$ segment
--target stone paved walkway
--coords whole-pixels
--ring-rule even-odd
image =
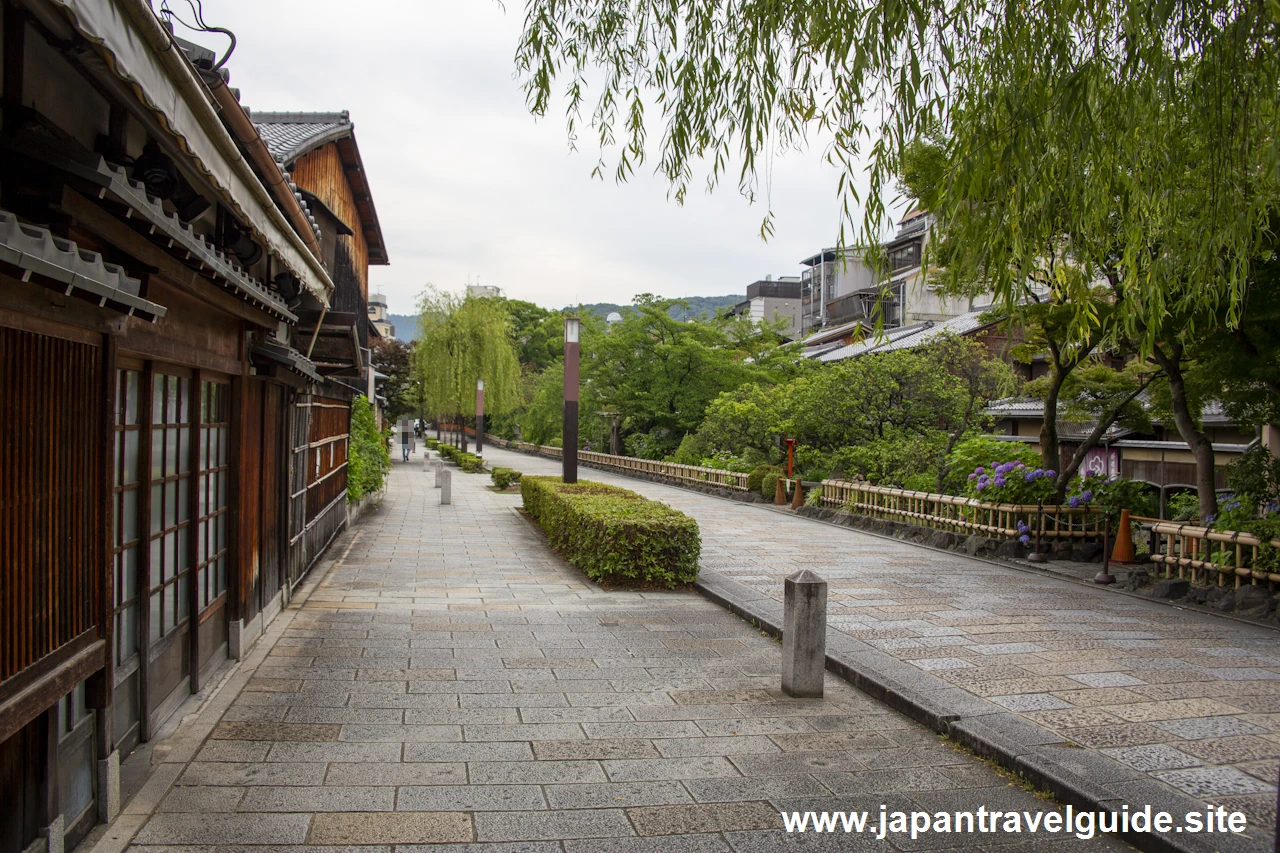
[[[1195,798],[1246,812],[1252,826],[1275,827],[1277,774],[1280,770],[1280,633],[838,527],[752,505],[586,468],[579,477],[619,484],[675,506],[699,520],[703,539],[702,566],[781,601],[784,576],[808,567],[830,581],[829,624],[856,639],[1020,715],[1078,745],[1097,750]],[[487,460],[531,473],[559,474],[559,462],[501,450],[486,450]]]
[[[1126,847],[1108,839],[1035,841],[1024,836],[958,835],[879,841],[863,836],[788,836],[781,831],[779,809],[962,809],[1041,810],[1047,804],[897,713],[830,676],[825,700],[790,700],[778,693],[779,646],[696,593],[603,593],[548,551],[540,534],[515,511],[519,496],[490,492],[487,477],[453,472],[453,505],[443,508],[417,462],[395,466],[386,501],[335,549],[345,552],[304,603],[291,605],[285,624],[213,703],[223,715],[166,745],[168,776],[156,778],[127,810],[137,830],[131,849],[153,853],[217,853],[254,849],[509,853],[687,853],[708,851],[859,850],[1119,851]],[[780,520],[744,509],[770,525]]]

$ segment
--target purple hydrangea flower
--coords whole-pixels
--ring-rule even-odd
[[[1025,533],[1019,537],[1020,541],[1024,544],[1029,544],[1031,540],[1030,536]]]
[[[975,473],[979,475],[985,474],[985,468],[981,466],[980,465],[977,469],[976,467]]]
[[[1044,476],[1047,477],[1052,478],[1056,476],[1056,471],[1053,469],[1048,469],[1044,471]]]
[[[1086,503],[1093,501],[1094,494],[1092,490],[1086,490],[1081,496],[1082,501]]]
[[[968,476],[968,480],[971,481],[975,480],[977,478],[977,474],[975,473],[970,473]]]
[[[995,477],[994,484],[998,487],[1003,487],[1006,483],[1006,479],[1002,474]]]
[[[1024,474],[1024,481],[1029,483],[1034,481],[1036,478],[1034,471],[1029,471]]]

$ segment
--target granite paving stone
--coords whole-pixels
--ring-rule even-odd
[[[458,812],[397,812],[393,813],[338,813],[318,814],[314,816],[307,841],[320,845],[381,844],[433,844],[449,842],[467,842],[473,839],[472,815]]]
[[[418,459],[394,464],[383,503],[337,540],[317,568],[312,596],[289,605],[291,620],[225,712],[191,762],[172,771],[176,782],[133,840],[137,853],[248,853],[254,849],[317,853],[723,853],[736,849],[790,849],[777,812],[788,805],[855,808],[866,790],[878,803],[936,794],[939,785],[1037,809],[1050,807],[899,713],[830,675],[822,700],[792,700],[779,692],[780,647],[754,627],[692,591],[603,591],[545,547],[545,538],[515,511],[520,497],[487,490],[488,477],[455,473],[453,504],[442,507]],[[960,598],[903,584],[908,574],[922,581],[918,559],[892,554],[869,576],[855,566],[885,556],[882,541],[652,484],[614,479],[690,511],[703,526],[704,566],[754,578],[763,596],[771,596],[780,571],[818,564],[838,550],[851,568],[832,585],[858,594],[832,600],[856,623],[923,643],[963,641],[940,652],[903,649],[916,662],[946,660],[934,669],[902,659],[905,672],[979,675],[955,684],[989,684],[989,695],[1059,694],[1132,685],[1079,682],[1089,666],[1039,673],[1030,666],[1058,664],[1030,647],[1051,649],[1075,617],[1020,618],[1036,601],[987,594],[971,581]],[[1270,713],[1262,706],[1224,710],[1233,693],[1143,698],[1145,705],[1188,700],[1222,704],[1184,717]],[[552,469],[555,464],[486,448],[486,459],[530,473]],[[1166,742],[1191,743],[1149,724],[1176,714],[1128,722],[1121,716],[1077,718],[1157,733]],[[1224,756],[1241,753],[1237,733],[1196,740]],[[1225,792],[1262,814],[1261,796],[1238,781]],[[776,524],[817,532],[778,548]],[[1250,697],[1267,696],[1271,680],[1232,679]],[[1233,668],[1234,659],[1206,655],[1194,663],[1207,669]],[[1097,838],[1071,849],[1119,851],[1123,845]],[[1242,775],[1258,786],[1266,751]],[[1119,630],[1152,632],[1146,623],[1104,622]],[[861,838],[840,837],[841,850],[862,850]],[[991,694],[999,680],[1021,680],[1008,691]],[[978,851],[987,840],[973,837],[957,846]],[[806,848],[823,850],[830,839],[811,836]],[[1011,632],[977,633],[1004,624]],[[1127,619],[1129,608],[1103,614]],[[1271,719],[1249,723],[1271,731]]]

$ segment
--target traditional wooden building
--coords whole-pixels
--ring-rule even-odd
[[[3,127],[0,136],[0,519],[0,853],[70,848],[99,819],[111,819],[119,808],[119,760],[158,729],[231,658],[241,657],[344,523],[349,406],[359,387],[359,366],[368,331],[352,323],[347,362],[318,366],[311,358],[342,282],[368,281],[361,254],[342,250],[325,226],[330,212],[353,230],[350,241],[378,263],[386,260],[366,184],[347,178],[357,215],[317,190],[310,197],[296,190],[252,125],[212,54],[176,39],[144,0],[0,0]]]
[[[310,354],[321,373],[369,394],[373,372],[369,355],[369,336],[380,334],[369,320],[369,297],[368,266],[388,264],[387,251],[349,113],[263,112],[254,110],[251,117],[257,131],[319,222],[322,255],[336,286],[326,311],[317,305],[303,306],[300,316],[303,328],[319,329]]]

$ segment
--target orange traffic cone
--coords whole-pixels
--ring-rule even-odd
[[[1131,533],[1130,510],[1122,510],[1111,559],[1111,563],[1135,563],[1135,549]]]
[[[784,505],[787,503],[786,492],[785,479],[779,476],[776,481],[775,497],[774,501],[775,505]]]
[[[794,482],[794,490],[791,502],[791,509],[799,509],[803,504],[804,496],[802,482],[798,477]]]

